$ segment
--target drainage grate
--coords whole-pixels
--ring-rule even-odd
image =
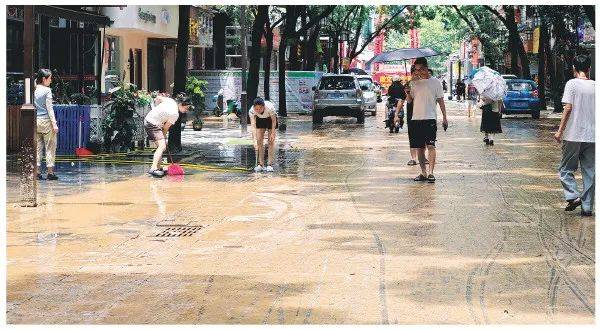
[[[155,237],[188,237],[193,235],[205,227],[201,226],[170,226],[165,228],[163,231],[155,235]]]

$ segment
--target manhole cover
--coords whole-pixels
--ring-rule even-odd
[[[154,236],[156,237],[188,237],[193,235],[205,227],[203,226],[171,226],[163,228],[165,229],[159,233]]]

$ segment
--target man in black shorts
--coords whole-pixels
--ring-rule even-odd
[[[410,146],[416,148],[422,173],[413,180],[418,181],[436,182],[433,173],[436,160],[436,153],[435,144],[437,137],[437,104],[439,104],[443,117],[443,126],[447,127],[448,123],[443,95],[443,90],[442,85],[438,79],[431,76],[428,70],[427,61],[425,58],[419,58],[414,62],[415,70],[415,75],[419,78],[411,81],[410,86],[413,102],[412,124],[411,131],[414,144]],[[429,172],[427,169],[425,153],[426,147],[428,152]]]

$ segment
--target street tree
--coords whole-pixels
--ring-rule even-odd
[[[499,8],[496,8],[500,6],[493,6],[485,5],[484,7],[490,11],[505,27],[508,31],[509,49],[511,52],[511,70],[513,74],[516,74],[525,79],[531,79],[528,56],[525,50],[524,44],[520,36],[515,18],[515,6],[509,5],[504,5]],[[502,10],[504,14],[500,13]]]
[[[286,49],[290,46],[290,69],[294,68],[293,63],[295,61],[293,56],[295,45],[300,36],[307,32],[311,28],[333,12],[336,6],[319,6],[319,12],[308,19],[305,24],[297,29],[298,20],[306,6],[285,5],[285,16],[283,30],[281,37],[278,56],[279,100],[279,115],[283,117],[287,117],[285,80],[286,68],[286,62],[285,57]]]
[[[178,37],[176,49],[176,56],[174,78],[173,96],[185,91],[185,87],[187,76],[188,56],[189,36],[190,14],[190,5],[179,5],[179,14]],[[183,116],[180,115],[177,121],[171,127],[169,130],[168,149],[172,152],[178,152],[182,150],[181,141],[181,120]]]

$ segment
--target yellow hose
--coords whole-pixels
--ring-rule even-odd
[[[57,157],[55,161],[58,162],[81,162],[102,163],[116,164],[118,165],[133,164],[146,165],[153,163],[150,161],[126,160],[100,159],[78,158]],[[186,168],[202,170],[211,171],[234,172],[249,172],[250,170],[245,168],[239,167],[228,167],[226,168],[215,166],[198,164],[180,163],[182,167]]]

